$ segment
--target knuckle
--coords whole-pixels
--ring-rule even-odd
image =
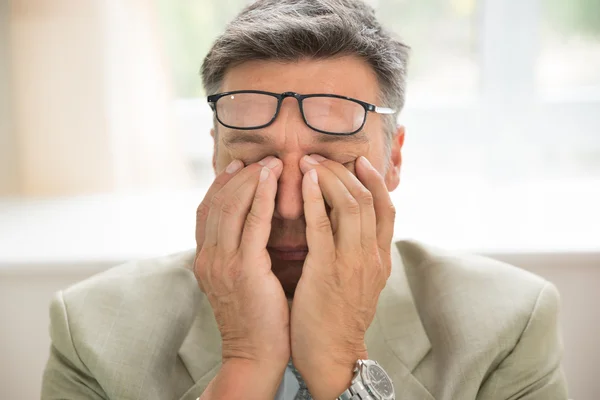
[[[351,215],[356,215],[360,214],[360,205],[358,201],[353,197],[349,196],[346,196],[344,208],[347,213]]]
[[[393,220],[394,218],[395,220],[396,213],[396,209],[393,203],[390,202],[387,207],[387,211],[389,215],[389,218]]]
[[[200,284],[204,279],[204,275],[203,268],[200,267],[196,264],[194,267],[193,272],[196,279]]]
[[[387,279],[391,271],[391,256],[388,256],[385,252],[381,253],[377,247],[376,249],[378,255],[371,258],[377,261],[376,262],[377,271]]]
[[[201,202],[196,211],[196,220],[199,221],[203,220],[207,218],[210,210],[210,206],[204,202]]]
[[[235,215],[239,213],[242,208],[242,203],[240,198],[236,195],[231,195],[226,201],[222,202],[220,208],[222,213],[226,215]]]
[[[331,226],[331,222],[327,216],[321,216],[314,221],[314,228],[319,231],[325,232],[329,232],[332,230]]]
[[[206,275],[207,267],[206,269],[207,261],[206,251],[203,248],[198,254],[195,259],[193,271],[195,277],[200,284],[206,280]]]
[[[391,275],[392,269],[391,264],[387,264],[384,269],[385,273],[385,280],[387,281]]]
[[[358,197],[358,201],[362,204],[366,206],[373,206],[374,202],[374,199],[372,193],[366,189],[362,188],[364,189],[361,189],[357,197]]]
[[[222,213],[222,214],[229,215],[235,215],[239,209],[236,203],[231,201],[230,202],[226,202],[221,205],[220,209]]]
[[[210,201],[210,208],[220,208],[221,205],[225,202],[226,196],[220,191],[213,196]]]
[[[245,226],[251,228],[253,228],[261,225],[263,221],[263,218],[255,212],[257,211],[253,209],[251,209],[247,215],[246,218]]]
[[[385,264],[381,264],[378,269],[378,282],[380,282],[380,284],[379,289],[382,290],[385,286],[391,274],[391,267]]]

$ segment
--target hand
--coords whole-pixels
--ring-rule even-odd
[[[269,238],[278,178],[282,170],[282,162],[274,157],[269,157],[258,163],[243,168],[243,163],[236,159],[228,168],[217,176],[197,210],[196,236],[197,248],[194,266],[194,272],[201,288],[211,304],[222,338],[222,357],[224,366],[230,360],[250,362],[281,375],[290,358],[289,333],[289,307],[281,284],[271,270],[271,262],[266,247]]]
[[[341,164],[318,156],[316,165],[311,156],[303,159],[300,166],[304,174],[302,186],[307,239],[309,251],[304,264],[302,275],[295,291],[291,314],[291,350],[294,364],[304,378],[311,393],[315,399],[334,399],[350,386],[356,360],[369,358],[364,341],[366,331],[373,320],[380,292],[384,287],[391,271],[391,244],[393,233],[395,211],[382,176],[363,156],[356,161],[357,178]],[[332,209],[328,217],[325,203]]]

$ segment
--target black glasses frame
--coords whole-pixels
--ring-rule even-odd
[[[214,112],[219,123],[228,128],[242,130],[253,130],[267,127],[275,121],[279,113],[283,100],[288,97],[294,97],[298,102],[299,108],[304,122],[308,127],[317,132],[329,135],[344,136],[352,135],[362,130],[366,122],[368,112],[375,112],[379,114],[394,114],[396,111],[389,108],[379,107],[363,101],[349,97],[332,94],[312,94],[304,95],[294,92],[285,92],[280,94],[271,92],[255,90],[236,90],[212,95],[207,97],[208,104]],[[310,125],[305,116],[303,106],[303,100],[314,97],[338,98],[351,101],[362,106],[365,110],[362,124],[359,128],[352,132],[346,133],[338,133],[320,130]],[[238,127],[225,124],[220,118],[217,109],[217,101],[223,97],[240,93],[268,95],[277,98],[278,102],[274,116],[270,121],[263,125],[250,127]]]

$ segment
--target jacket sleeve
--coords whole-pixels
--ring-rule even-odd
[[[91,375],[87,368],[80,359],[72,340],[67,311],[62,292],[58,292],[50,304],[50,330],[51,342],[50,355],[43,375],[41,400],[103,400],[107,399],[101,387]]]
[[[562,352],[562,342],[560,334],[558,321],[559,295],[555,287],[547,282],[540,292],[524,330],[516,345],[508,355],[489,376],[478,393],[477,400],[564,400],[568,399],[566,380],[561,366]]]

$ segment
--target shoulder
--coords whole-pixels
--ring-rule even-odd
[[[132,382],[142,381],[148,376],[161,377],[162,372],[154,369],[172,367],[176,361],[176,355],[190,329],[196,315],[198,305],[201,301],[201,293],[192,271],[194,251],[159,258],[130,262],[103,272],[56,294],[50,306],[50,331],[55,358],[64,362],[70,368],[62,367],[57,370],[77,370],[80,376],[88,376],[99,382],[113,382],[115,373],[126,374]],[[104,390],[116,389],[109,384]]]
[[[142,305],[159,301],[164,302],[169,300],[168,294],[193,295],[197,284],[192,271],[194,251],[188,251],[156,258],[132,261],[112,268],[78,283],[64,290],[62,296],[65,302],[72,307],[72,311],[79,309],[97,309],[101,305],[117,304],[128,307],[135,308]]]
[[[503,283],[512,282],[523,288],[539,287],[544,285],[548,282],[540,277],[520,268],[491,258],[478,255],[447,250],[415,241],[398,241],[396,244],[407,272],[415,276],[420,275],[434,279],[443,277],[445,279],[463,279],[467,278],[469,282],[474,281],[492,282]],[[505,285],[499,285],[497,289],[506,289]]]
[[[411,241],[400,241],[397,245],[415,303],[433,347],[443,345],[447,351],[457,351],[466,352],[470,349],[493,358],[498,362],[515,347],[528,327],[532,324],[550,327],[556,327],[559,302],[559,296],[555,286],[542,278],[515,266],[481,256],[446,251]],[[543,329],[538,333],[543,335]]]
[[[462,301],[467,299],[478,298],[482,307],[488,308],[492,306],[499,311],[507,307],[513,312],[522,307],[528,316],[537,299],[544,288],[548,290],[555,291],[550,283],[544,279],[536,275],[518,267],[483,256],[449,251],[413,241],[401,241],[396,244],[409,281],[416,297],[424,293],[434,291],[437,297],[443,296],[448,300]],[[421,298],[414,299],[424,301],[426,297]],[[470,305],[477,308],[477,304]]]

